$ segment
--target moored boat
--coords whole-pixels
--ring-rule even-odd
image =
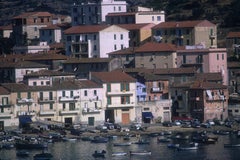
[[[240,144],[224,144],[225,149],[226,148],[229,148],[240,147]]]
[[[100,153],[100,151],[96,151],[91,155],[95,158],[104,158],[106,153],[105,149],[104,151],[103,149]]]
[[[151,155],[151,151],[130,151],[130,155]]]
[[[37,142],[22,141],[22,140],[20,141],[16,141],[15,145],[17,149],[43,149],[48,147],[48,144],[43,142],[35,141]]]
[[[44,153],[35,154],[34,156],[34,160],[50,160],[54,157],[53,156],[51,153],[43,152]]]
[[[114,143],[113,146],[130,146],[131,144],[131,142],[128,142],[124,143]]]
[[[112,156],[126,156],[128,154],[125,152],[114,152],[113,151]]]
[[[29,152],[27,151],[21,150],[17,152],[16,155],[18,157],[28,157],[29,156]]]
[[[171,143],[167,145],[168,148],[172,148],[175,149],[179,147],[180,145],[181,144],[177,144]]]

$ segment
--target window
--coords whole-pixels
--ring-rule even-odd
[[[121,104],[130,104],[130,97],[128,96],[121,96]]]
[[[217,60],[219,60],[219,54],[217,54]]]
[[[116,40],[116,34],[114,34],[114,40]]]
[[[50,81],[46,81],[46,85],[50,85]]]
[[[107,84],[107,92],[111,92],[111,84]]]
[[[41,23],[44,23],[44,18],[41,18]]]
[[[87,94],[87,90],[84,91],[84,96],[85,96],[89,95]]]
[[[222,60],[224,60],[224,54],[222,54]]]
[[[187,45],[190,45],[190,41],[191,40],[187,39]]]
[[[17,98],[21,98],[21,92],[18,92],[17,94]]]
[[[121,49],[124,49],[124,45],[122,43],[121,45]]]
[[[121,34],[120,37],[121,40],[123,40],[123,34]]]
[[[69,103],[69,110],[75,110],[75,103]]]
[[[116,11],[116,8],[115,5],[113,10]]]
[[[129,83],[122,83],[120,84],[121,86],[121,91],[129,91]]]
[[[70,42],[71,40],[71,36],[67,36],[67,41]]]
[[[94,46],[94,51],[96,51],[97,50],[97,46],[95,44]]]
[[[35,28],[34,26],[34,30],[35,32],[38,31],[36,26]]]
[[[67,109],[66,108],[66,104],[64,102],[63,104],[63,110]]]
[[[97,94],[97,90],[94,90],[94,96],[98,95]]]
[[[118,10],[121,11],[121,6],[120,7],[119,5]]]
[[[117,45],[114,45],[114,50],[117,50]]]
[[[111,103],[111,97],[108,96],[107,99],[107,104],[110,105]]]
[[[88,41],[88,37],[89,36],[85,35],[85,41]]]
[[[45,82],[41,81],[41,85],[44,85],[44,83]]]
[[[42,100],[43,100],[43,92],[40,92],[39,95],[39,99]]]
[[[96,40],[97,36],[95,33],[93,39]]]
[[[49,105],[49,109],[52,110],[53,110],[53,104],[51,102]]]
[[[49,100],[53,100],[53,92],[49,92]]]
[[[33,82],[33,86],[37,86],[37,82]]]
[[[66,96],[66,92],[64,91],[62,91],[62,97],[65,97]]]
[[[97,102],[94,102],[95,110],[97,110],[98,109]]]
[[[73,91],[70,91],[70,97],[73,97],[74,96]]]
[[[186,55],[183,55],[183,64],[187,63],[186,62]]]
[[[37,23],[37,18],[34,18],[34,23]]]
[[[154,21],[154,16],[152,16],[152,21]]]
[[[28,92],[27,94],[27,98],[30,99],[31,99],[31,92]]]
[[[161,16],[157,16],[157,21],[161,21]]]

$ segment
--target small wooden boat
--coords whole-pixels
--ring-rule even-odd
[[[114,143],[113,146],[129,146],[133,143],[129,142],[125,142],[127,143]]]
[[[17,152],[16,155],[18,157],[28,157],[29,156],[29,152],[27,151],[21,150]]]
[[[240,144],[224,144],[224,147],[227,148],[231,148],[240,147]]]
[[[113,151],[112,156],[126,156],[128,154],[125,152],[114,152]]]
[[[185,147],[179,147],[176,149],[181,150],[197,150],[199,148],[196,146],[187,146]]]
[[[96,151],[91,155],[95,158],[104,158],[106,153],[105,149],[104,151],[103,149],[100,153],[100,151]]]
[[[151,155],[151,151],[130,151],[130,155]]]
[[[35,154],[34,159],[35,160],[50,160],[54,157],[53,156],[51,153],[43,152],[44,153]]]

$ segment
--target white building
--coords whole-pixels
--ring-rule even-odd
[[[129,31],[125,29],[115,25],[86,25],[82,26],[74,26],[64,31],[66,46],[65,44],[66,50],[66,55],[71,55],[75,57],[86,58],[98,57],[101,58],[106,58],[108,57],[107,53],[130,47],[129,46]]]
[[[73,4],[71,12],[72,22],[72,24],[73,26],[78,25],[85,25],[96,24],[100,24],[103,22],[105,22],[105,16],[109,13],[126,12],[127,10],[127,5],[126,1],[105,0],[102,0],[97,3],[93,3],[89,2],[79,4],[75,3]]]
[[[61,28],[57,25],[49,25],[51,26],[44,27],[40,29],[39,28],[40,34],[40,42],[47,42],[47,44],[60,43],[62,38],[62,33]]]

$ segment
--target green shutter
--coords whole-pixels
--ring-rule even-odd
[[[126,83],[126,91],[129,91],[129,83]]]

